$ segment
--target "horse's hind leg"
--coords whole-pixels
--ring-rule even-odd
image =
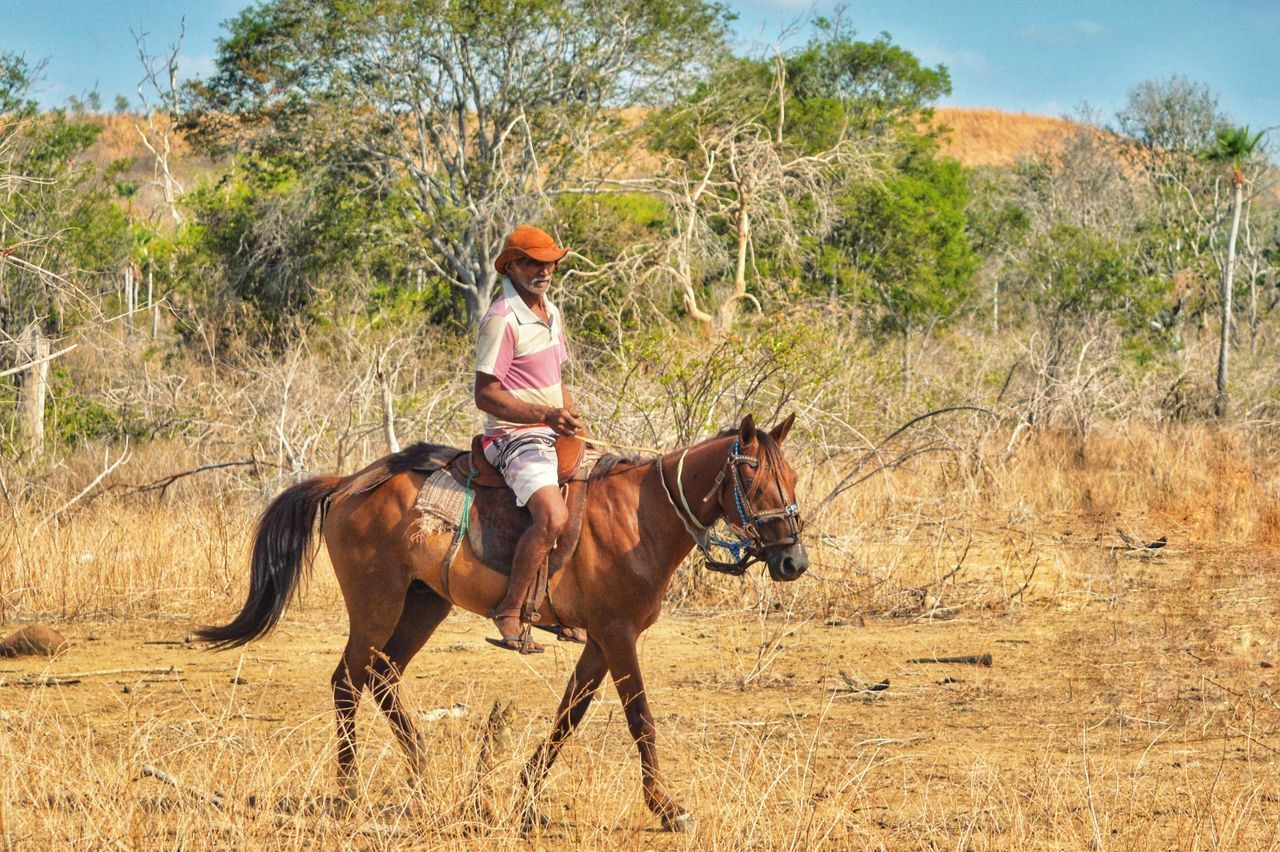
[[[343,655],[331,677],[338,730],[338,777],[340,794],[349,801],[356,799],[357,788],[355,716],[363,690],[368,683],[372,665],[393,634],[404,608],[404,592],[401,588],[384,590],[375,598],[356,602],[351,595],[347,597],[350,633]]]
[[[558,709],[553,728],[547,740],[540,745],[524,769],[522,776],[525,785],[534,793],[556,759],[565,740],[570,736],[585,714],[603,681],[607,668],[600,646],[593,640],[589,640],[570,678]]]
[[[400,680],[408,664],[451,610],[451,604],[424,585],[415,582],[409,589],[402,614],[393,634],[373,664],[371,691],[388,719],[399,742],[410,761],[415,783],[423,770],[424,746],[409,713],[404,709],[399,692]]]

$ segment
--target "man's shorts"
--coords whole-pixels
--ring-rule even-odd
[[[486,458],[498,469],[514,492],[518,506],[525,506],[534,493],[546,486],[558,487],[557,460],[555,449],[555,433],[549,429],[527,429],[518,431],[489,443],[484,450]]]

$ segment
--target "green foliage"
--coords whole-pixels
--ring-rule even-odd
[[[935,159],[927,149],[910,150],[897,171],[878,184],[860,184],[848,188],[835,198],[842,218],[829,237],[829,243],[843,251],[850,269],[835,282],[839,292],[878,306],[877,327],[882,331],[906,335],[914,328],[951,318],[972,295],[977,261],[966,231],[966,207],[969,195],[965,170],[957,162]]]
[[[799,316],[789,323],[767,323],[690,345],[672,339],[670,329],[651,328],[628,339],[624,348],[636,368],[655,375],[664,391],[657,401],[676,428],[676,444],[685,444],[738,421],[745,413],[754,413],[759,423],[773,422],[799,397],[813,393],[837,367],[837,361],[823,356],[830,343],[821,330],[821,323],[807,323]]]
[[[562,299],[571,310],[575,339],[592,344],[618,340],[618,335],[636,330],[639,322],[636,282],[620,275],[592,275],[592,267],[621,259],[661,236],[670,223],[670,208],[655,197],[634,193],[569,195],[558,198],[546,226],[561,242],[586,259],[586,263],[571,259],[565,266],[582,274],[565,277],[566,291]]]
[[[946,66],[924,67],[912,53],[892,43],[887,32],[870,42],[857,40],[851,30],[819,19],[817,32],[804,48],[782,58],[787,97],[779,105],[774,58],[758,59],[736,56],[726,57],[688,99],[657,115],[651,124],[654,148],[678,154],[691,152],[700,134],[715,126],[728,126],[758,114],[761,125],[776,133],[779,123],[783,123],[783,136],[789,148],[801,153],[813,153],[828,149],[850,134],[883,134],[926,113],[932,103],[952,90]]]
[[[258,162],[284,165],[305,185],[360,198],[404,196],[403,217],[392,225],[419,259],[454,282],[474,323],[487,306],[497,277],[491,265],[503,237],[519,222],[536,218],[545,210],[547,195],[576,180],[573,171],[587,143],[599,151],[610,139],[618,151],[625,149],[619,110],[663,97],[695,75],[703,58],[718,54],[729,16],[723,6],[704,0],[659,0],[638,4],[625,0],[438,0],[355,3],[336,0],[271,0],[244,10],[228,24],[229,36],[220,43],[215,75],[188,88],[190,137],[207,152],[247,152]],[[302,305],[297,298],[271,298],[293,313]],[[368,248],[368,236],[353,230],[358,249]]]
[[[108,406],[78,391],[70,370],[64,367],[55,367],[50,370],[48,403],[45,413],[46,438],[54,444],[73,449],[89,441],[104,439],[113,440],[128,437],[135,439],[146,438],[148,431],[140,416],[126,407],[122,409]]]
[[[116,272],[130,256],[134,232],[122,211],[114,203],[115,189],[107,175],[81,156],[102,132],[99,126],[69,119],[64,112],[57,110],[20,119],[9,138],[9,156],[4,168],[27,178],[14,186],[14,191],[0,195],[0,217],[9,240],[23,240],[38,248],[39,267],[25,264],[7,268],[0,278],[0,331],[15,336],[32,321],[40,321],[47,331],[58,332],[81,321],[96,306],[73,298],[74,288],[51,285],[50,273],[69,279],[106,272]]]
[[[786,59],[788,87],[795,101],[787,110],[792,132],[803,138],[812,151],[830,146],[845,123],[861,131],[883,131],[900,121],[912,119],[928,109],[934,101],[951,93],[950,76],[945,66],[925,67],[913,53],[892,43],[890,34],[882,33],[872,41],[856,41],[853,32],[836,23],[819,19],[819,33],[804,49]]]
[[[39,77],[43,63],[33,66],[22,55],[0,50],[0,116],[17,117],[28,117],[36,113],[39,104],[30,96],[30,90]]]
[[[1034,225],[1031,214],[1022,199],[1017,196],[1015,183],[1006,172],[976,171],[969,174],[970,199],[967,209],[967,229],[973,249],[979,257],[989,257],[1010,251],[1024,243]]]
[[[1229,164],[1237,174],[1246,162],[1253,156],[1265,132],[1251,133],[1249,126],[1226,125],[1218,127],[1215,133],[1214,145],[1200,154],[1203,158],[1210,161]]]
[[[336,303],[362,311],[367,297],[370,316],[400,298],[401,291],[412,290],[405,300],[443,321],[451,313],[452,295],[438,286],[435,275],[420,293],[415,252],[404,249],[413,245],[411,212],[393,186],[384,194],[362,192],[338,172],[301,169],[288,158],[248,158],[216,183],[197,186],[184,200],[193,218],[179,245],[177,262],[188,274],[182,277],[198,286],[187,290],[193,308],[203,304],[214,310],[201,321],[233,325],[254,340],[282,343],[295,324],[322,321]]]
[[[1134,262],[1132,244],[1115,244],[1080,227],[1060,225],[1051,229],[1033,243],[1026,264],[1027,288],[1023,296],[1039,310],[1042,320],[1054,327],[1076,325],[1085,318],[1104,316],[1118,321],[1125,331],[1142,333],[1150,329],[1161,302],[1159,282],[1140,274]]]

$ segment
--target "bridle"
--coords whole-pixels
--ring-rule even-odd
[[[750,500],[748,490],[744,487],[741,470],[744,465],[760,469],[760,459],[740,453],[740,438],[735,437],[724,466],[720,469],[710,490],[701,501],[705,503],[723,489],[727,472],[733,488],[734,504],[743,526],[732,523],[726,515],[725,520],[740,537],[737,541],[726,540],[713,535],[709,526],[702,524],[689,506],[682,482],[683,465],[689,449],[683,451],[676,467],[676,492],[680,501],[679,506],[673,497],[662,470],[660,458],[654,461],[666,496],[687,530],[703,554],[707,567],[711,570],[738,576],[743,574],[752,563],[765,561],[767,549],[797,544],[804,525],[796,502],[777,510],[756,511]],[[775,540],[764,542],[760,525],[783,519],[787,526],[787,533]],[[709,550],[713,545],[730,551],[733,561],[727,562],[715,559]]]

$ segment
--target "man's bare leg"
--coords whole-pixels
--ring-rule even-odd
[[[520,615],[530,585],[547,558],[568,521],[568,512],[559,488],[555,486],[545,486],[533,494],[526,504],[532,514],[532,523],[518,541],[513,559],[512,571],[505,597],[493,610],[492,616],[504,647],[526,653],[534,653],[542,650],[541,646],[530,641],[526,644],[520,640],[524,630]]]

